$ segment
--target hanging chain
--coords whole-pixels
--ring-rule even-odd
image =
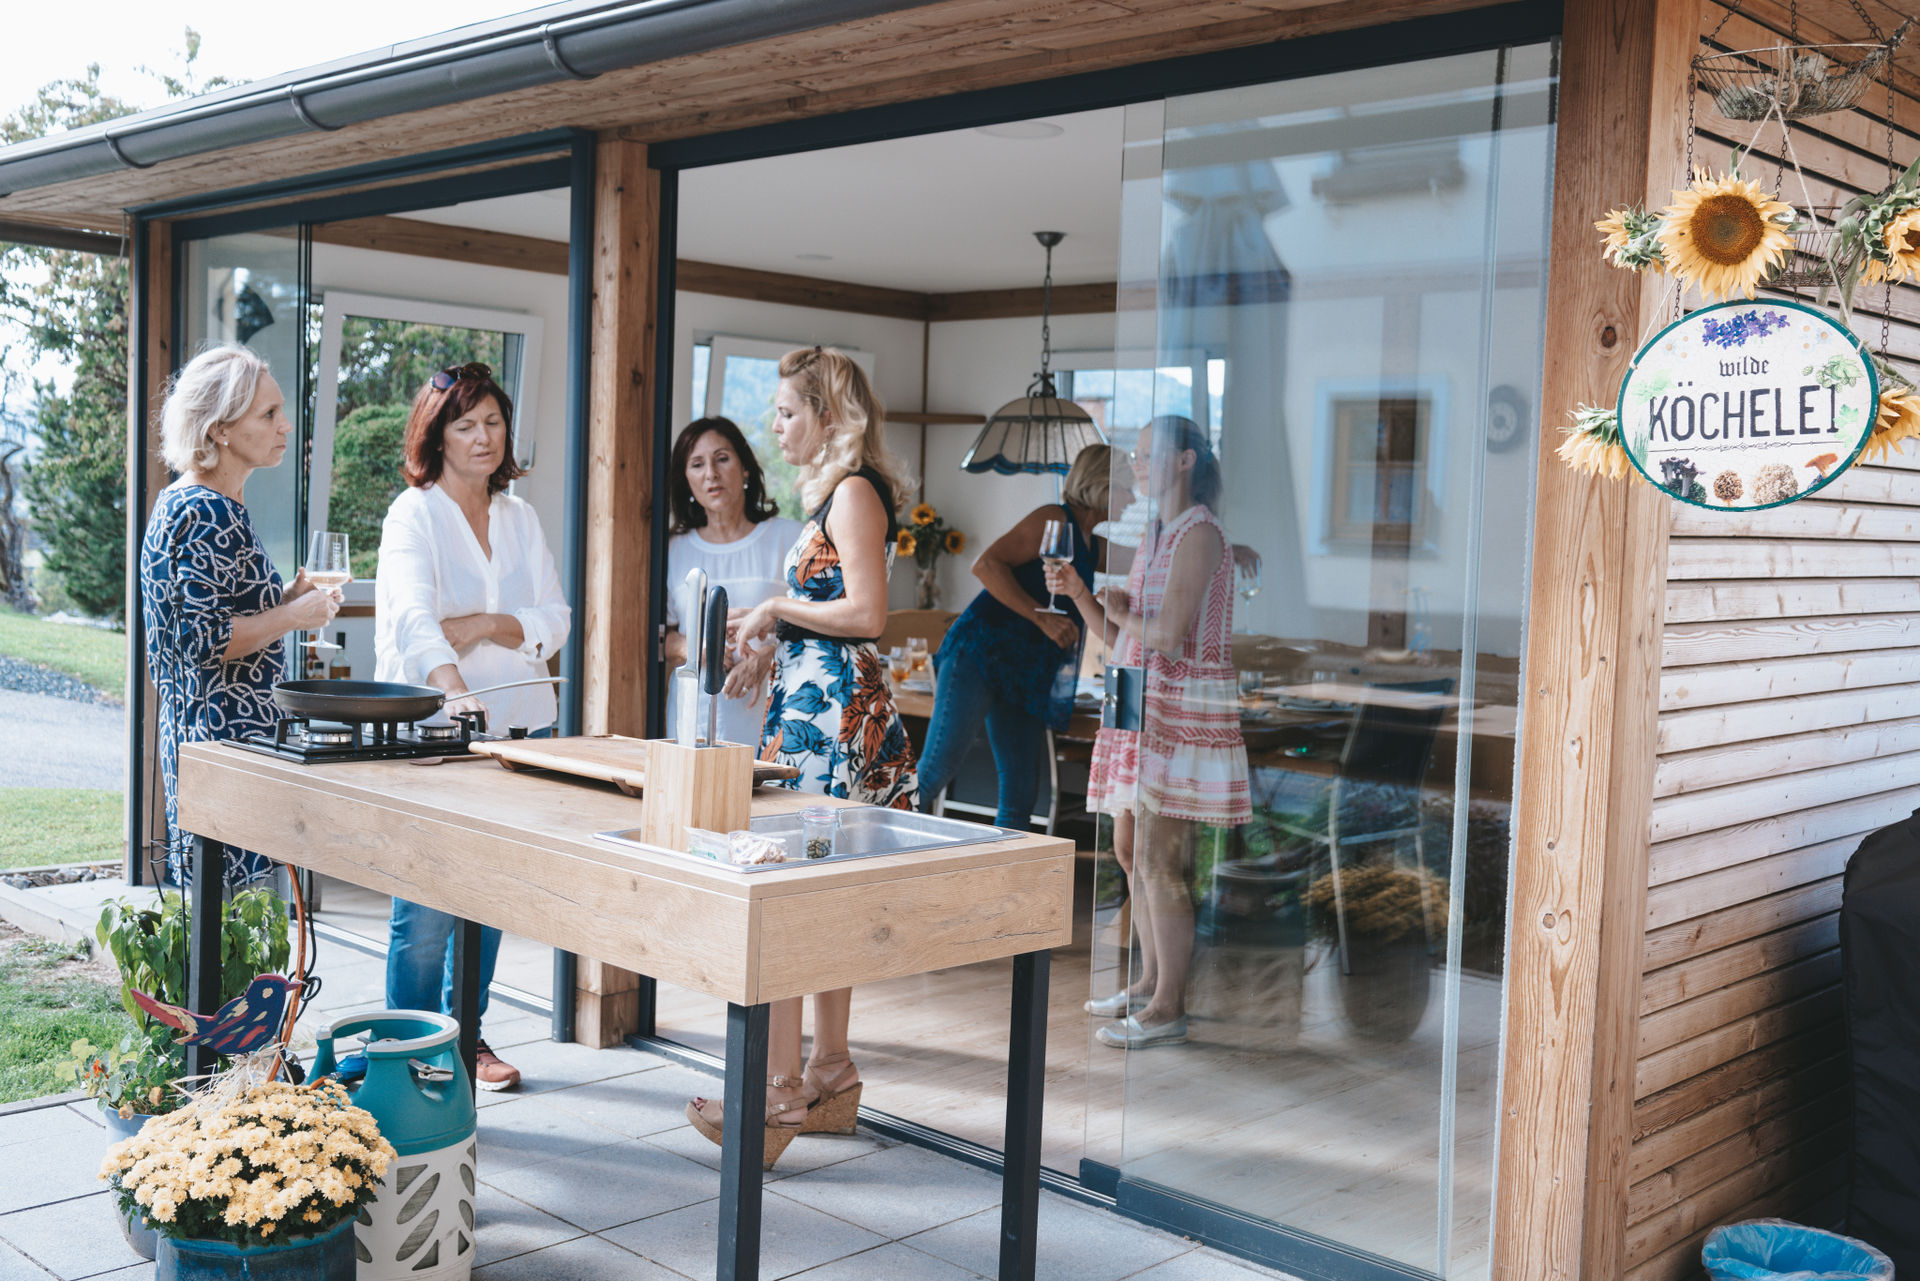
[[[1687,85],[1687,115],[1685,131],[1685,166],[1681,180],[1683,186],[1693,182],[1696,101],[1698,94],[1698,85],[1696,73],[1690,68]],[[1684,315],[1683,302],[1683,289],[1679,288],[1677,282],[1673,294],[1673,319],[1678,320]]]
[[[1892,70],[1892,60],[1890,55],[1883,71],[1887,87],[1886,140],[1886,153],[1888,169],[1888,186],[1892,185],[1897,175],[1894,149],[1895,141],[1895,124],[1896,94]],[[1890,324],[1892,307],[1893,279],[1890,270],[1886,276],[1881,330],[1880,353],[1884,359],[1887,355],[1890,343]]]
[[[1048,377],[1050,365],[1050,309],[1051,287],[1051,263],[1052,245],[1046,245],[1045,249],[1046,253],[1046,266],[1043,284],[1043,321],[1042,332],[1043,344],[1041,378]]]

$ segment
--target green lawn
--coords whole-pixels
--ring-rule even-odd
[[[47,666],[89,684],[118,700],[124,696],[127,639],[124,633],[83,626],[47,622],[0,605],[0,655]]]
[[[133,1028],[120,1004],[118,983],[108,981],[84,964],[85,952],[9,930],[0,939],[0,1104],[74,1090],[73,1077],[56,1072],[53,1065],[69,1058],[72,1042],[83,1038],[97,1045],[114,1045]]]
[[[124,795],[117,790],[0,787],[0,869],[80,862],[117,861],[123,856]]]

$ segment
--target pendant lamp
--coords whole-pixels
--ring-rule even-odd
[[[1043,288],[1041,369],[1023,397],[1009,402],[991,415],[962,462],[963,471],[975,473],[1066,475],[1080,451],[1091,444],[1105,443],[1104,435],[1089,413],[1079,405],[1058,395],[1050,370],[1051,253],[1065,235],[1055,230],[1033,233],[1046,252],[1046,272]]]

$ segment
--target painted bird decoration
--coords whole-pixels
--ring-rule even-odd
[[[281,1031],[291,993],[297,985],[281,974],[264,974],[252,980],[244,993],[223,1005],[212,1017],[159,1001],[136,989],[132,994],[137,1005],[158,1021],[187,1033],[178,1039],[181,1044],[201,1044],[224,1056],[236,1056],[258,1050]]]

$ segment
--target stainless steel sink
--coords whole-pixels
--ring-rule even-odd
[[[737,872],[751,873],[885,855],[920,852],[1002,840],[1020,834],[994,826],[879,807],[838,809],[840,824],[833,854],[824,859],[805,859],[802,845],[800,812],[760,816],[750,820],[750,829],[782,841],[788,862],[745,866],[723,863]],[[597,838],[614,844],[651,850],[662,849],[639,840],[639,829],[596,833]],[[716,862],[700,854],[667,850],[703,862]]]

